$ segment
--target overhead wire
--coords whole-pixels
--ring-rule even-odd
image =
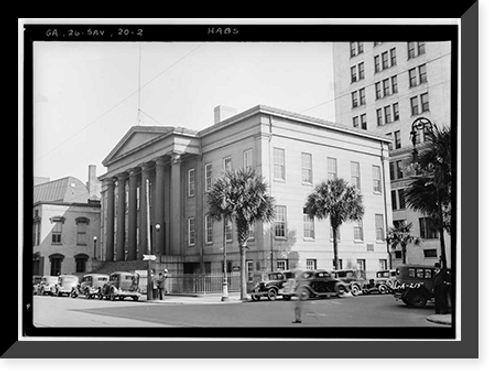
[[[96,122],[111,112],[123,103],[136,94],[142,89],[144,88],[164,74],[166,72],[171,69],[190,55],[200,48],[204,44],[200,44],[197,46],[175,62],[143,85],[136,90],[131,93],[109,109],[105,112],[86,125],[74,134],[67,138],[55,147],[35,161],[39,161],[46,157],[52,153],[70,140],[75,137],[88,128]]]

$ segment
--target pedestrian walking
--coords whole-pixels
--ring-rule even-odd
[[[159,277],[157,281],[158,292],[159,294],[159,299],[162,300],[165,292],[167,275],[168,272],[165,268],[165,272],[160,272]]]

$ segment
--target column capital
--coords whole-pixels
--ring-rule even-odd
[[[179,153],[172,153],[170,157],[171,157],[171,163],[172,165],[176,164],[180,164],[181,160],[181,154]]]
[[[155,158],[154,161],[157,167],[163,167],[167,165],[167,161],[166,161],[165,157],[157,157],[159,158]]]
[[[136,176],[138,176],[140,173],[140,169],[136,167],[128,169],[127,168],[127,173],[129,177]]]

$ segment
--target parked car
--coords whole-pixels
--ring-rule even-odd
[[[386,270],[381,270],[376,272],[375,285],[379,292],[380,293],[388,293],[392,292],[393,287],[396,280],[396,269],[388,269]]]
[[[334,277],[330,271],[320,269],[318,270],[307,270],[302,272],[295,278],[287,281],[282,291],[283,297],[289,299],[293,296],[297,296],[304,300],[310,298],[316,297],[341,296],[349,291],[349,284],[340,279]]]
[[[72,275],[60,275],[58,279],[57,283],[53,285],[51,291],[51,295],[59,297],[65,295],[75,298],[75,293],[77,296],[77,289],[79,285],[79,277]]]
[[[393,289],[394,291],[394,296],[397,300],[401,300],[410,307],[421,308],[425,306],[427,302],[433,300],[434,296],[433,291],[433,283],[436,270],[435,266],[425,265],[401,265],[396,268],[396,281]]]
[[[139,275],[134,273],[124,272],[115,272],[110,274],[108,282],[102,286],[102,291],[98,296],[99,299],[122,300],[129,297],[136,301],[138,300],[141,294],[139,288]]]
[[[365,272],[363,270],[349,269],[342,269],[340,270],[336,270],[332,271],[333,276],[343,281],[349,285],[349,289],[354,297],[355,296],[362,294],[362,291],[368,283]]]
[[[258,301],[261,297],[266,296],[269,300],[274,301],[280,295],[284,285],[287,281],[289,279],[294,277],[294,271],[279,271],[277,272],[272,272],[267,274],[267,279],[259,282],[253,289],[251,293],[251,299],[254,301]]]
[[[58,277],[56,276],[43,276],[38,286],[38,292],[37,290],[38,295],[50,295],[51,293],[52,288],[56,285],[58,281]]]
[[[88,274],[83,276],[82,281],[80,285],[80,291],[87,299],[99,297],[99,295],[102,291],[102,287],[109,281],[109,275],[103,274],[94,273],[92,274]]]
[[[40,283],[42,279],[42,276],[34,276],[32,277],[33,283],[33,294],[38,294],[38,288]]]

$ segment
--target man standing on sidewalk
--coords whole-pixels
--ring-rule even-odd
[[[167,275],[166,276],[167,271],[165,268],[165,274],[162,272],[160,272],[159,277],[157,281],[157,285],[158,289],[159,297],[160,300],[163,300],[164,293],[165,291]]]

